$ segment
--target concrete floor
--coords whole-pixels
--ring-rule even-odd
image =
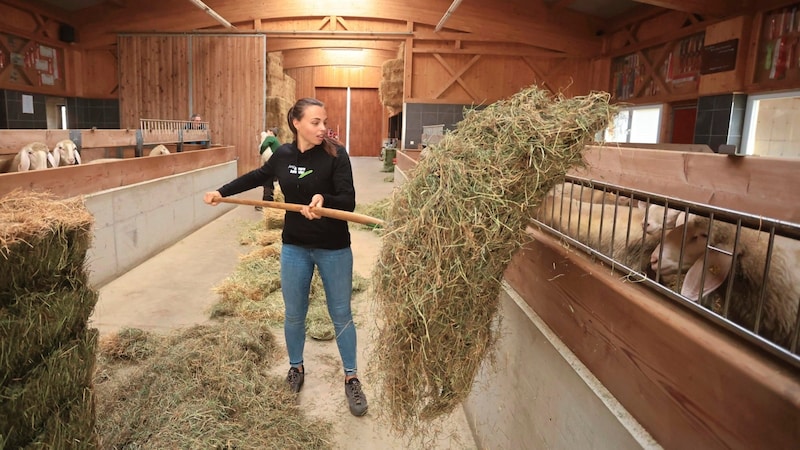
[[[251,249],[238,244],[238,236],[244,224],[259,220],[262,214],[247,206],[238,206],[127,273],[99,288],[100,298],[89,325],[99,329],[101,336],[127,326],[162,332],[208,322],[208,308],[219,299],[211,289],[230,275],[238,263],[238,257]],[[309,414],[332,422],[335,435],[330,437],[334,448],[361,448],[406,449],[408,443],[389,434],[386,425],[377,420],[382,406],[376,385],[370,383],[370,355],[375,328],[371,299],[368,292],[354,297],[353,306],[358,332],[358,355],[361,378],[370,406],[369,414],[360,418],[353,417],[348,412],[343,390],[341,365],[335,341],[307,341],[305,353],[306,377],[304,386],[299,398],[300,404]],[[382,172],[383,162],[373,157],[352,158],[357,204],[368,204],[389,196],[395,185],[385,180],[393,174]],[[452,415],[437,425],[441,438],[425,448],[476,448],[463,411],[460,407]],[[374,233],[351,225],[354,271],[369,278],[380,249],[381,239]],[[289,360],[279,362],[269,370],[279,376],[285,376]],[[261,192],[260,188],[239,195],[244,198],[261,199]],[[273,333],[282,346],[283,336],[281,328]]]

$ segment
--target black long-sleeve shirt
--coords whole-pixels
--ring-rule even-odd
[[[223,197],[234,195],[263,185],[266,180],[277,177],[286,202],[307,205],[315,194],[323,194],[323,207],[349,211],[353,211],[355,207],[355,193],[351,166],[348,154],[343,147],[337,147],[337,157],[330,156],[320,144],[304,152],[300,152],[295,143],[281,145],[264,165],[230,182],[218,189]],[[282,239],[283,243],[311,248],[338,249],[349,247],[351,242],[347,221],[323,217],[317,220],[308,220],[299,213],[286,211]]]

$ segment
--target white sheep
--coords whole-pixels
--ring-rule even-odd
[[[701,289],[704,297],[711,295],[718,301],[723,298],[729,276],[733,276],[730,302],[728,308],[728,318],[750,330],[754,329],[766,260],[769,234],[742,227],[736,251],[736,266],[732,267],[736,226],[715,220],[709,230],[710,219],[693,215],[686,223],[677,227],[666,236],[662,245],[653,250],[650,260],[651,268],[664,276],[673,276],[678,273],[678,261],[685,227],[686,234],[681,271],[685,273],[680,292],[684,296],[694,301],[699,301]],[[800,260],[800,242],[776,235],[768,274],[759,334],[780,345],[787,346],[794,328],[800,299],[800,275],[797,270],[797,265]],[[708,259],[703,262],[708,245]]]
[[[51,152],[55,161],[55,166],[62,166],[77,165],[81,164],[81,157],[76,145],[71,139],[67,139],[58,142],[54,147]]]
[[[570,199],[567,191],[563,197],[555,189],[547,195],[537,214],[539,220],[559,231],[601,252],[627,266],[638,271],[644,271],[648,266],[651,251],[657,246],[660,236],[646,235],[640,225],[643,219],[643,210],[629,205],[606,203],[605,205]]]
[[[39,142],[33,142],[23,147],[13,158],[9,172],[17,172],[46,169],[49,164],[55,167],[56,163],[46,144]]]
[[[685,222],[686,212],[667,207],[665,216],[665,207],[651,203],[647,208],[646,222],[643,216],[642,225],[645,232],[652,235],[661,232],[663,229],[670,230]],[[646,203],[639,201],[639,207],[645,209]]]
[[[161,144],[160,144],[158,145],[157,145],[150,151],[149,156],[153,156],[164,155],[170,154],[170,152],[167,148],[167,147]]]
[[[627,205],[631,201],[626,197],[617,195],[611,192],[605,192],[601,190],[569,182],[564,182],[555,186],[551,191],[556,196],[561,196],[563,191],[564,197],[570,197],[574,200],[578,200],[591,203],[598,203],[613,204],[617,202],[622,205]]]

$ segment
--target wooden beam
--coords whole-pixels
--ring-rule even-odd
[[[607,53],[607,56],[614,58],[615,57],[632,53],[648,48],[664,44],[665,41],[674,41],[705,30],[710,25],[718,21],[704,21],[668,32],[654,38],[637,42],[636,44],[615,49]]]
[[[389,50],[385,51],[375,50],[368,50],[348,52],[333,52],[320,49],[302,49],[284,53],[284,70],[302,67],[337,66],[380,67],[385,61],[396,57],[396,50]]]
[[[563,53],[554,52],[543,49],[531,48],[510,48],[477,46],[471,46],[468,48],[448,48],[444,47],[438,48],[415,48],[411,51],[416,54],[432,54],[436,53],[443,54],[468,54],[472,55],[476,54],[502,56],[525,56],[547,58],[565,58]]]
[[[323,48],[345,48],[374,50],[397,51],[401,41],[397,40],[343,40],[309,39],[279,38],[272,38],[267,40],[267,51],[270,52],[306,49]]]
[[[606,25],[599,29],[605,33],[613,33],[633,24],[637,24],[647,20],[670,12],[669,10],[649,5],[642,4],[621,15],[607,22]]]
[[[701,15],[708,15],[720,18],[740,10],[744,7],[744,2],[740,0],[739,1],[719,0],[634,0],[637,2],[655,6],[671,10],[681,11]]]

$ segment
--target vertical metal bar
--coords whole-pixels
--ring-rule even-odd
[[[737,221],[731,257],[731,267],[728,274],[728,281],[726,284],[726,288],[723,300],[723,304],[721,313],[723,317],[727,318],[729,314],[730,302],[732,293],[733,283],[735,278],[738,256],[738,249],[742,228],[742,222],[740,218]]]
[[[758,334],[760,328],[766,296],[766,292],[768,283],[768,278],[774,244],[775,232],[775,227],[773,224],[770,228],[769,239],[767,249],[766,259],[764,265],[764,270],[762,276],[761,285],[756,313],[754,328],[754,332]]]

